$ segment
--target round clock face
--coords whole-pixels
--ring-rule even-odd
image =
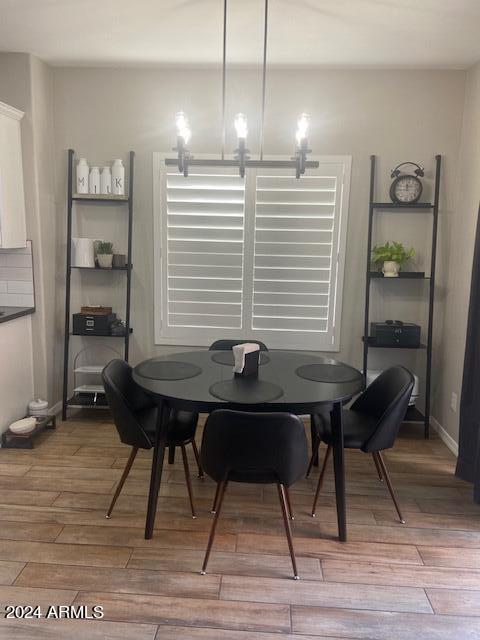
[[[392,201],[404,204],[410,204],[418,201],[422,192],[422,183],[416,176],[408,175],[398,176],[391,185],[390,194]]]

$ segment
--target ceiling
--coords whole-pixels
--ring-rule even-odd
[[[465,68],[480,60],[480,0],[270,0],[268,62],[278,65],[318,65],[332,67],[412,67]],[[221,63],[223,0],[0,0],[0,51],[30,52],[55,65],[211,65]],[[228,0],[228,61],[237,64],[256,64],[261,62],[263,29],[263,0]]]

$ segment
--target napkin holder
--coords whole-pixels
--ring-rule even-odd
[[[244,354],[244,363],[243,370],[240,372],[234,371],[234,378],[258,378],[259,360],[260,353],[259,349],[254,351],[251,351]]]

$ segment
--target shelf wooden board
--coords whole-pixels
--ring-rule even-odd
[[[87,334],[81,333],[75,333],[73,332],[69,334],[72,336],[88,337],[107,338],[120,338],[125,339],[126,335],[110,335],[112,334],[104,335],[93,334],[85,333]],[[129,334],[133,333],[133,328],[130,328]]]
[[[371,206],[375,209],[386,209],[403,210],[426,209],[433,209],[434,205],[429,202],[418,202],[414,204],[400,204],[389,202],[373,202]]]
[[[122,271],[126,271],[128,270],[128,266],[126,265],[122,267],[116,267],[112,266],[111,268],[89,267],[84,267],[72,265],[71,268],[72,269],[101,272]]]
[[[368,336],[368,344],[370,348],[376,348],[399,349],[414,349],[412,350],[421,349],[426,349],[426,344],[421,344],[415,347],[402,345],[382,345],[376,344],[375,340],[372,336]],[[364,340],[364,337],[361,338]]]
[[[390,277],[386,278],[385,277],[382,272],[376,271],[370,271],[369,276],[370,278],[390,280],[409,279],[422,279],[427,280],[431,279],[427,276],[425,276],[425,272],[399,272],[398,277],[394,278]]]
[[[71,199],[75,201],[94,202],[128,202],[128,195],[119,195],[87,194],[74,194]]]

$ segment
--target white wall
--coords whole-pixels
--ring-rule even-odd
[[[378,198],[387,198],[390,169],[400,161],[413,160],[426,166],[427,198],[435,153],[444,155],[444,173],[439,235],[438,308],[435,325],[435,340],[437,352],[442,332],[442,300],[445,294],[449,240],[463,107],[465,73],[460,71],[409,71],[275,70],[268,74],[265,143],[266,154],[291,155],[296,118],[301,111],[312,113],[311,147],[319,154],[351,154],[353,158],[341,342],[338,358],[361,367],[365,260],[368,209],[369,155],[378,154]],[[57,228],[62,258],[65,254],[66,148],[72,147],[92,161],[98,162],[125,155],[130,148],[136,151],[132,318],[133,329],[132,362],[161,351],[153,341],[152,152],[169,150],[175,143],[174,113],[181,108],[189,114],[193,132],[191,144],[192,152],[219,153],[220,142],[221,75],[219,70],[167,69],[163,70],[54,68]],[[249,116],[249,148],[257,154],[261,87],[259,70],[233,70],[228,83],[227,121],[231,123],[237,110]],[[399,220],[398,216],[385,216],[377,239],[397,238],[419,249],[419,268],[428,262],[429,216],[412,214]],[[424,320],[419,283],[400,283],[402,296],[393,303],[387,294],[373,310],[377,320],[393,315],[408,320]],[[104,301],[120,306],[121,274],[83,274],[83,300]],[[124,214],[97,208],[83,213],[78,230],[93,237],[112,238],[120,248],[125,241],[117,224],[112,232],[111,219]],[[401,357],[397,351],[394,357],[421,371],[421,355],[412,352]],[[227,150],[234,149],[233,126],[227,135]],[[402,316],[398,301],[406,305],[408,317]],[[102,275],[103,281],[97,288],[92,278]],[[58,384],[61,374],[57,368],[55,379]]]
[[[480,199],[480,63],[468,71],[466,80],[465,103],[458,163],[457,202],[454,219],[450,225],[451,249],[448,261],[449,270],[444,301],[444,310],[445,318],[439,360],[437,383],[434,391],[435,415],[448,434],[458,443],[459,411],[470,291],[471,275],[475,235]],[[452,391],[458,395],[458,405],[456,413],[450,407]]]

